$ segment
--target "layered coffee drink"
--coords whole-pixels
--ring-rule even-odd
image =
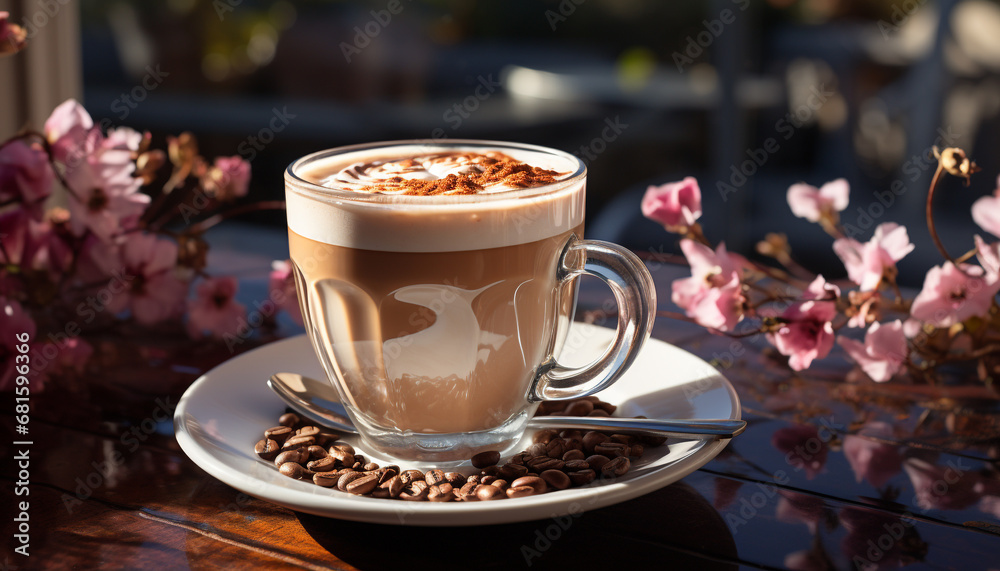
[[[348,149],[309,156],[293,165],[302,184],[289,182],[287,197],[290,250],[308,334],[362,434],[379,435],[382,449],[397,436],[398,445],[386,451],[396,456],[423,459],[469,456],[476,448],[467,437],[459,451],[448,438],[419,440],[422,451],[407,454],[408,434],[435,435],[464,434],[509,427],[512,439],[519,435],[532,411],[526,395],[539,367],[555,356],[573,315],[575,284],[559,275],[561,257],[573,236],[583,237],[585,169],[575,157],[522,146],[406,144]],[[433,447],[453,448],[435,457]]]

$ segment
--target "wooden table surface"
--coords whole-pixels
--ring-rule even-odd
[[[796,376],[759,345],[711,335],[686,324],[660,318],[654,336],[713,360],[738,389],[749,428],[710,463],[677,483],[628,502],[582,514],[562,529],[552,520],[480,527],[422,528],[362,524],[302,514],[240,493],[205,473],[180,452],[166,413],[200,372],[230,357],[224,346],[205,345],[168,360],[144,353],[137,356],[149,366],[102,370],[77,391],[49,390],[32,397],[29,497],[14,497],[17,447],[3,442],[2,536],[7,547],[0,556],[0,569],[187,569],[241,568],[294,569],[472,568],[757,569],[1000,569],[1000,408],[997,394],[979,387],[923,388],[876,385],[855,376],[843,361],[807,377]],[[244,279],[244,297],[262,294],[261,253],[225,258]],[[14,553],[18,501],[30,500],[30,558]],[[662,308],[668,303],[670,281],[684,270],[652,262]],[[580,307],[599,308],[609,294],[592,280],[582,284]],[[13,435],[13,405],[0,410],[5,435]],[[278,334],[295,333],[285,325]]]

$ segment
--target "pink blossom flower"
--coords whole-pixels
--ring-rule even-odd
[[[88,112],[75,99],[69,99],[55,108],[46,121],[44,127],[45,135],[50,144],[56,159],[71,168],[82,161],[87,144],[87,140],[95,134],[94,124]]]
[[[141,183],[139,179],[101,178],[96,169],[90,165],[84,164],[72,171],[72,175],[67,174],[67,180],[73,189],[75,198],[69,199],[69,208],[71,213],[70,226],[78,236],[88,229],[105,242],[109,242],[124,229],[131,228],[151,200],[149,196],[138,192]]]
[[[269,296],[279,308],[285,310],[296,324],[303,325],[302,311],[298,301],[291,261],[273,261],[269,282]]]
[[[907,341],[903,331],[903,324],[899,319],[885,324],[873,323],[867,331],[864,343],[844,337],[839,337],[838,342],[847,352],[853,360],[859,364],[864,372],[876,382],[884,382],[889,380],[901,369],[908,353]]]
[[[876,290],[886,274],[894,276],[896,272],[896,263],[913,250],[915,246],[910,241],[905,227],[892,222],[879,225],[870,241],[862,244],[851,238],[841,238],[836,240],[833,246],[834,250],[846,266],[849,278],[861,287],[862,291]]]
[[[824,277],[819,275],[804,293],[805,301],[794,304],[781,314],[782,326],[775,332],[767,334],[768,339],[780,353],[789,357],[789,366],[796,371],[807,369],[815,359],[824,357],[831,351],[835,338],[831,322],[838,313],[834,301],[839,294],[839,289],[825,281]]]
[[[825,217],[830,217],[836,212],[843,211],[849,205],[849,183],[844,179],[838,179],[827,183],[818,189],[810,185],[803,183],[794,184],[787,190],[787,201],[792,211],[797,217],[804,218],[812,222],[818,222]]]
[[[0,11],[0,55],[7,55],[15,53],[23,49],[26,45],[27,34],[25,29],[18,25],[14,24],[9,21],[9,12],[5,11]]]
[[[670,183],[659,186],[649,186],[641,202],[641,209],[644,216],[665,226],[668,230],[676,232],[684,232],[702,215],[701,192],[698,183],[693,177],[686,177],[682,181]]]
[[[209,194],[221,201],[226,201],[245,196],[247,194],[251,172],[250,163],[238,156],[220,157],[216,158],[212,167],[208,169],[203,179],[203,183]]]
[[[876,510],[857,507],[846,507],[839,512],[839,521],[848,532],[841,541],[842,554],[852,563],[852,568],[867,571],[872,571],[902,567],[918,561],[922,561],[927,552],[927,544],[921,540],[915,529],[912,521],[904,520],[899,516]]]
[[[135,234],[129,236],[122,247],[122,262],[124,266],[121,272],[122,279],[131,286],[125,291],[114,296],[107,305],[114,314],[129,308],[133,316],[140,324],[151,325],[179,315],[183,309],[188,285],[176,277],[174,270],[176,265],[177,247],[173,242],[157,238],[148,234]]]
[[[981,476],[976,472],[966,468],[958,462],[944,465],[935,465],[919,458],[910,458],[905,461],[903,466],[914,488],[914,502],[923,509],[957,510],[966,508],[976,503],[982,498],[981,487]]]
[[[941,266],[935,266],[928,271],[923,287],[912,303],[911,310],[912,317],[939,327],[949,327],[956,323],[960,323],[971,317],[986,315],[1000,286],[1000,280],[996,275],[984,277],[983,267],[962,264],[961,269],[950,262],[946,262]]]
[[[187,327],[190,337],[199,338],[208,335],[221,339],[226,335],[235,335],[246,316],[246,309],[244,305],[236,301],[235,296],[238,289],[238,282],[236,277],[208,278],[197,285],[196,297],[187,303],[188,320]]]
[[[672,286],[672,300],[701,325],[723,331],[731,330],[743,317],[743,304],[745,300],[740,280],[742,268],[748,263],[742,256],[727,253],[724,243],[720,244],[715,252],[706,246],[685,238],[681,243],[681,247],[691,267],[692,277],[673,281]]]
[[[887,423],[879,421],[872,421],[859,431],[857,435],[846,435],[843,440],[843,451],[859,483],[864,479],[877,488],[881,488],[893,477],[901,471],[903,459],[899,452],[899,447],[868,438],[866,436],[881,439],[890,439],[894,438],[892,427]]]
[[[29,339],[33,339],[36,332],[36,325],[29,315],[17,301],[0,297],[0,392],[14,389],[17,375],[17,356],[23,353],[19,350],[23,344],[16,336],[26,334]]]
[[[993,196],[985,196],[978,199],[974,203],[972,207],[972,215],[973,219],[981,228],[995,236],[1000,237],[1000,177],[998,177],[998,187],[994,192]]]
[[[776,449],[785,454],[785,461],[797,470],[805,470],[807,479],[812,479],[822,470],[825,465],[829,449],[826,441],[820,437],[817,427],[812,424],[795,424],[775,431],[772,435],[771,443]]]
[[[18,266],[22,272],[48,273],[52,280],[56,280],[70,267],[72,259],[72,251],[69,245],[53,228],[49,221],[35,222],[24,209],[12,209],[0,215],[0,244],[4,245],[0,253],[0,261]],[[0,265],[0,294],[25,286],[19,277],[9,273]]]
[[[29,145],[18,139],[0,147],[0,203],[17,201],[38,221],[42,220],[44,202],[50,195],[54,177],[46,152],[36,145]]]
[[[977,257],[983,267],[986,271],[988,276],[995,276],[1000,273],[1000,242],[996,242],[992,244],[986,244],[984,239],[978,235],[974,235],[974,240],[977,250]]]

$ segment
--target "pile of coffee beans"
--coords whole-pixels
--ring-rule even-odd
[[[642,456],[646,447],[664,446],[665,438],[576,430],[543,430],[536,433],[529,448],[512,456],[501,466],[501,453],[494,451],[482,452],[471,458],[471,463],[480,473],[467,476],[459,472],[434,469],[425,471],[401,469],[398,465],[381,466],[368,461],[349,444],[339,441],[339,436],[304,420],[294,413],[285,413],[278,420],[278,426],[267,429],[262,440],[256,443],[255,451],[262,460],[274,462],[283,475],[355,495],[411,501],[485,501],[524,497],[586,485],[598,480],[611,480],[627,474],[633,460]],[[535,415],[610,416],[617,407],[594,397],[585,397],[571,401],[542,403]]]

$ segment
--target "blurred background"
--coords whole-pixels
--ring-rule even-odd
[[[935,163],[929,156],[930,146],[961,146],[984,168],[967,190],[954,178],[945,181],[937,202],[942,239],[956,255],[972,246],[971,202],[997,188],[1000,96],[1000,3],[984,0],[714,0],[675,2],[648,0],[367,1],[211,0],[92,0],[81,2],[23,0],[1,4],[17,21],[40,23],[33,55],[0,67],[0,85],[5,111],[0,127],[11,131],[46,114],[68,96],[78,96],[97,121],[152,131],[159,147],[167,135],[192,130],[205,156],[241,155],[253,164],[250,200],[281,198],[283,169],[298,156],[331,146],[392,139],[477,138],[524,141],[558,148],[577,154],[589,164],[588,235],[655,253],[677,251],[676,239],[639,215],[639,200],[646,187],[695,175],[703,189],[706,235],[748,255],[768,231],[788,233],[795,257],[811,269],[836,277],[844,275],[829,238],[816,226],[792,216],[784,199],[788,185],[801,180],[817,186],[842,176],[852,184],[851,202],[841,221],[854,226],[863,242],[881,221],[905,223],[918,250],[900,263],[901,282],[918,287],[928,266],[939,261],[923,221],[924,198]],[[28,90],[12,94],[3,77],[31,77]],[[253,220],[259,224],[282,225],[283,216],[271,214]]]

